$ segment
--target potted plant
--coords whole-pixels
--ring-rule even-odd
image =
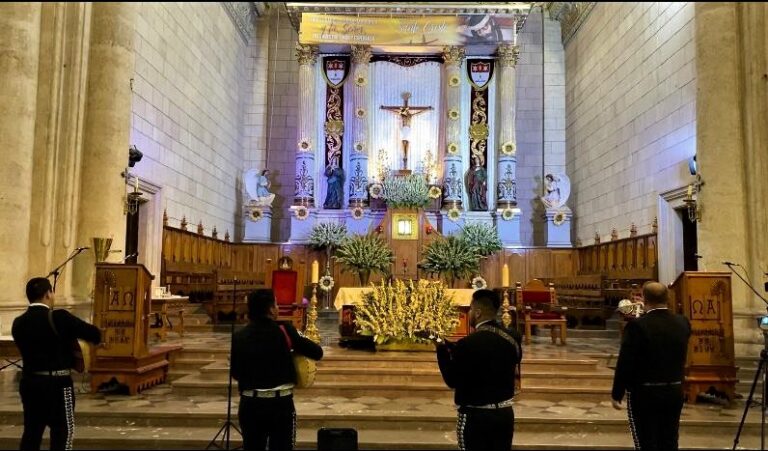
[[[373,291],[365,296],[362,303],[355,307],[355,322],[361,334],[372,337],[378,350],[425,350],[432,351],[434,348],[424,336],[433,336],[444,337],[450,334],[459,322],[458,311],[452,306],[452,299],[446,292],[442,282],[422,280],[415,284],[412,280],[406,283],[398,279],[391,283],[383,282],[373,287]]]
[[[449,236],[433,241],[425,247],[423,254],[424,259],[418,264],[420,268],[431,274],[438,274],[442,276],[447,277],[450,282],[451,287],[454,287],[456,279],[466,278],[476,274],[479,270],[479,260],[481,257],[476,248],[460,236]]]
[[[313,249],[326,252],[326,275],[329,274],[329,266],[332,255],[334,251],[341,243],[347,235],[347,227],[343,224],[331,222],[325,223],[318,223],[313,227],[308,240],[309,244]]]
[[[376,235],[371,234],[367,235],[356,235],[350,236],[344,239],[336,251],[335,259],[347,269],[352,271],[358,274],[362,286],[367,285],[372,271],[380,272],[386,274],[390,273],[390,266],[394,259],[394,254],[385,241]]]
[[[483,257],[487,257],[502,249],[502,243],[499,237],[498,232],[495,226],[484,223],[468,223],[462,229],[459,236],[471,246],[475,249],[476,253]]]

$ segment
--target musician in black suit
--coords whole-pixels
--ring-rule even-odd
[[[238,414],[245,450],[264,450],[269,442],[269,450],[292,450],[295,444],[296,416],[293,400],[293,389],[297,378],[291,351],[319,361],[323,355],[323,350],[319,345],[300,335],[290,323],[278,323],[276,319],[278,313],[275,296],[271,289],[259,289],[248,295],[249,324],[234,334],[231,359],[233,378],[238,381],[240,400]]]
[[[437,345],[438,363],[445,383],[455,390],[455,403],[458,407],[458,417],[457,436],[459,448],[463,450],[510,450],[514,431],[514,413],[511,401],[515,393],[515,371],[522,357],[521,336],[517,331],[507,329],[497,322],[496,318],[500,302],[498,294],[490,290],[479,290],[474,292],[469,311],[469,323],[475,328],[474,332],[455,343],[439,341]]]
[[[626,325],[615,372],[612,393],[613,408],[621,409],[622,400],[626,391],[630,427],[636,449],[647,450],[677,450],[680,416],[684,400],[682,385],[689,337],[692,333],[688,318],[668,312],[668,290],[662,283],[648,282],[643,288],[645,314]]]
[[[98,328],[81,320],[65,310],[53,310],[54,294],[49,280],[45,278],[33,278],[27,283],[26,292],[30,305],[26,312],[14,320],[12,327],[12,335],[23,360],[22,376],[19,387],[24,413],[24,428],[20,450],[39,450],[46,425],[50,428],[50,449],[72,449],[75,398],[71,373],[75,358],[72,349],[73,340],[82,339],[97,345],[101,340],[101,334]]]

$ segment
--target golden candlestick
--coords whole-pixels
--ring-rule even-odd
[[[313,283],[312,295],[307,313],[307,323],[305,331],[305,336],[316,343],[320,343],[321,339],[316,325],[317,315],[317,283]]]
[[[511,321],[511,316],[509,313],[510,306],[509,299],[509,294],[507,289],[505,286],[504,291],[502,307],[503,311],[502,316],[502,323],[505,328],[509,328]]]

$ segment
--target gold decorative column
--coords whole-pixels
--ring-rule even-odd
[[[316,170],[315,165],[315,151],[320,144],[315,141],[316,129],[316,117],[314,105],[315,93],[315,66],[318,54],[318,46],[300,44],[296,44],[296,55],[299,66],[299,100],[297,138],[296,169],[295,182],[294,205],[303,205],[312,208],[315,204],[314,200],[315,192],[314,187]]]
[[[128,164],[132,96],[131,81],[134,75],[134,51],[133,44],[135,33],[136,7],[133,3],[119,2],[115,3],[94,3],[92,9],[88,86],[86,97],[86,113],[81,173],[81,192],[77,238],[77,246],[89,246],[93,237],[113,238],[113,249],[123,249],[125,244],[126,220],[124,213],[124,202],[126,194],[125,180],[121,175]],[[95,270],[93,252],[89,252],[75,260],[73,287],[73,294],[80,299],[88,297],[93,289],[93,277]],[[118,261],[118,257],[113,255],[114,261]]]
[[[461,207],[463,196],[463,184],[464,172],[461,155],[461,144],[460,140],[462,119],[460,113],[461,89],[465,82],[465,77],[462,73],[462,64],[465,58],[465,51],[463,47],[452,46],[443,48],[445,84],[443,82],[446,111],[445,125],[445,139],[446,147],[443,159],[443,207],[447,209]]]
[[[0,310],[27,305],[25,294],[25,286],[27,279],[33,172],[33,153],[35,126],[41,20],[41,3],[10,3],[3,5],[0,17],[0,100],[0,146],[4,158],[0,166],[0,238]],[[3,317],[0,332],[5,335],[10,332],[10,320]],[[45,212],[36,212],[37,216]]]

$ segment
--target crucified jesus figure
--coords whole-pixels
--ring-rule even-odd
[[[401,96],[403,100],[403,106],[386,106],[382,105],[380,108],[396,114],[401,118],[401,127],[403,131],[402,143],[403,149],[403,170],[407,172],[407,165],[409,141],[406,133],[409,133],[411,124],[411,118],[427,111],[433,110],[433,107],[429,106],[410,106],[408,102],[411,96],[411,92],[404,92]]]

